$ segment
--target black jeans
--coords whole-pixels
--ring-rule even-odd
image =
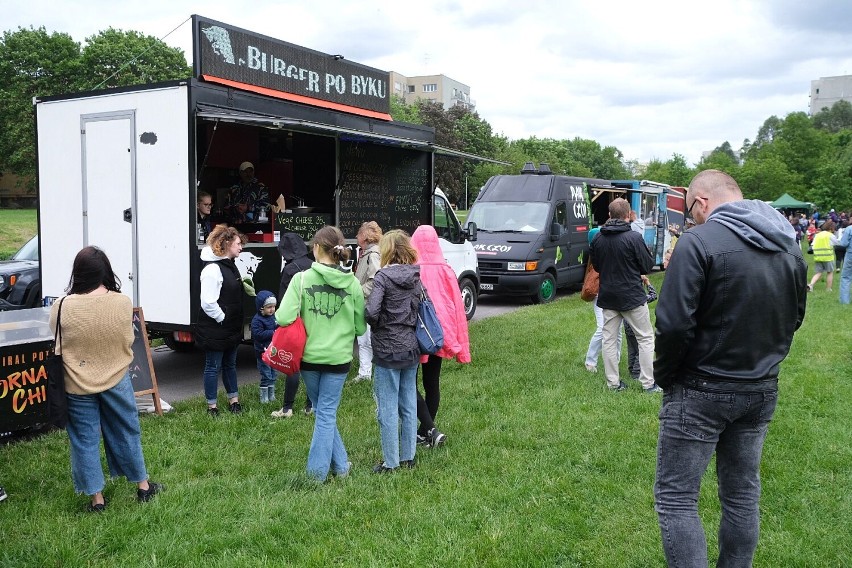
[[[421,371],[423,388],[425,395],[425,400],[418,388],[417,397],[417,413],[420,424],[418,431],[418,435],[425,436],[435,426],[434,421],[437,414],[440,402],[440,391],[439,382],[442,358],[435,355],[430,355],[427,362],[421,365]]]

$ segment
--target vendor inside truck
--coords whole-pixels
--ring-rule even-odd
[[[244,160],[239,168],[240,181],[231,187],[227,196],[227,201],[224,207],[224,212],[230,224],[256,222],[261,215],[261,211],[267,211],[269,204],[269,194],[266,186],[255,177],[254,165],[250,162]]]

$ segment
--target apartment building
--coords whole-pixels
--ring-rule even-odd
[[[471,99],[469,86],[443,75],[433,75],[408,77],[391,70],[390,77],[391,93],[403,98],[407,104],[412,104],[418,99],[430,100],[442,104],[445,109],[458,105],[462,105],[471,110],[475,111],[475,102]]]
[[[852,75],[846,75],[842,76],[826,77],[811,81],[809,113],[812,116],[824,108],[829,108],[836,102],[840,100],[845,100],[852,103]]]

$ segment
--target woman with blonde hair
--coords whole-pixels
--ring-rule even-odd
[[[371,327],[372,335],[373,361],[375,368],[374,393],[377,404],[377,417],[380,429],[383,461],[374,467],[374,473],[392,472],[402,465],[413,469],[415,462],[417,419],[417,402],[416,379],[420,352],[415,332],[421,291],[420,268],[416,263],[418,258],[407,233],[401,230],[392,230],[385,234],[379,242],[381,269],[375,276],[373,289],[366,307],[366,318]]]
[[[293,277],[275,315],[277,323],[282,326],[290,325],[300,314],[304,323],[307,339],[301,365],[301,374],[314,409],[315,417],[314,429],[307,460],[308,477],[320,482],[324,481],[330,472],[340,478],[348,475],[351,465],[337,425],[336,417],[342,394],[343,386],[351,366],[354,339],[365,332],[363,291],[349,268],[350,249],[346,247],[343,235],[337,227],[326,226],[316,231],[311,244],[315,260],[309,269],[298,273]]]
[[[195,328],[196,342],[205,350],[204,391],[208,407],[207,411],[210,416],[218,416],[217,395],[217,384],[220,371],[229,404],[229,411],[236,414],[242,411],[239,399],[236,366],[237,349],[243,339],[243,285],[239,271],[234,261],[239,255],[247,238],[234,228],[220,223],[212,230],[200,255],[204,266],[201,272],[200,310]]]
[[[374,220],[362,224],[357,234],[357,240],[361,253],[356,270],[355,275],[362,287],[366,303],[373,288],[375,275],[381,267],[379,248],[378,244],[383,234],[380,226]],[[372,377],[372,364],[373,354],[369,327],[363,335],[357,338],[358,347],[359,367],[358,374],[352,382],[370,381]]]

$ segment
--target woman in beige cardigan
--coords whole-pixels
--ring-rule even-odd
[[[133,311],[131,299],[120,292],[120,284],[105,253],[90,245],[79,252],[74,261],[67,295],[53,305],[50,316],[50,328],[55,331],[59,320],[60,338],[56,351],[62,354],[69,415],[67,430],[69,438],[72,478],[76,491],[91,496],[87,511],[100,513],[107,507],[103,491],[105,482],[100,455],[100,441],[102,436],[111,477],[123,476],[137,485],[137,501],[146,502],[163,489],[160,484],[149,482],[141,445],[141,432],[129,370],[132,359],[133,325]]]

